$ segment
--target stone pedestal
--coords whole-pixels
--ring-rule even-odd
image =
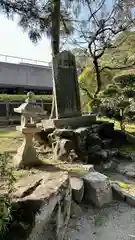
[[[36,128],[25,128],[17,127],[17,130],[21,131],[24,135],[24,140],[22,144],[18,150],[17,153],[14,158],[14,165],[15,165],[21,168],[22,167],[28,167],[38,165],[40,164],[40,160],[38,158],[35,148],[33,146],[33,138],[35,133],[40,132],[40,130]]]
[[[42,120],[42,123],[44,130],[48,128],[70,128],[87,127],[91,125],[91,124],[96,122],[96,116],[95,114],[92,114],[88,115],[83,115],[78,117],[64,118],[56,119]]]

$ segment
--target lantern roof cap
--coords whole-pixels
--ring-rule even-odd
[[[27,94],[27,98],[24,103],[21,104],[18,108],[14,108],[14,112],[15,112],[26,115],[31,115],[32,118],[32,116],[41,115],[45,115],[46,113],[40,106],[36,104],[36,100],[34,98],[34,93],[32,92],[28,92]]]

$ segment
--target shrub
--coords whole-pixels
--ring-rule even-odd
[[[24,101],[27,97],[27,95],[16,95],[12,94],[14,95],[6,94],[0,94],[0,100],[3,101],[7,101],[5,100],[10,101],[19,101],[23,100]],[[51,101],[52,99],[52,95],[36,95],[34,96],[36,100],[40,100]]]
[[[125,73],[127,72],[123,72],[120,74],[115,76],[113,79],[114,84],[121,88],[124,88],[128,86],[129,87],[134,87],[135,85],[135,73],[129,73],[131,72]]]
[[[0,193],[1,191],[0,200],[0,238],[1,240],[4,233],[7,228],[8,224],[11,219],[12,208],[11,205],[11,193],[13,190],[14,178],[12,168],[10,165],[10,158],[9,154],[5,153],[4,154],[0,154],[0,187],[1,185]]]
[[[125,129],[124,128],[124,123],[127,122],[132,122],[135,117],[135,107],[134,109],[135,101],[135,94],[134,96],[135,90],[135,74],[133,73],[123,73],[118,75],[113,78],[112,84],[108,85],[108,87],[103,91],[99,94],[100,104],[98,110],[100,113],[100,115],[103,115],[116,120],[120,121],[121,128]]]

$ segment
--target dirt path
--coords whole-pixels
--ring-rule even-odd
[[[135,208],[133,208],[124,203],[115,202],[106,208],[100,209],[95,209],[89,206],[89,208],[84,207],[82,208],[83,212],[83,216],[81,216],[81,218],[71,220],[68,230],[68,233],[66,239],[71,240],[129,240],[133,239],[135,240]]]

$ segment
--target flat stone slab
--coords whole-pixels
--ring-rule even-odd
[[[23,178],[19,181],[16,184],[15,182],[14,189],[15,189],[13,195],[13,197],[18,198],[25,198],[23,197],[30,195],[33,191],[37,190],[36,189],[40,184],[43,179],[44,178],[48,179],[48,178],[50,174],[48,172],[45,177],[41,172],[40,174],[36,174],[30,175],[25,178]]]
[[[48,172],[43,172],[41,173],[34,174],[31,176],[26,177],[28,178],[24,178],[17,182],[17,183],[15,186],[16,191],[14,191],[14,198],[21,198],[21,201],[30,200],[34,200],[38,199],[43,200],[49,197],[53,194],[55,195],[58,194],[59,189],[63,184],[67,184],[67,181],[69,181],[68,176],[69,175],[65,172],[52,172],[54,173]],[[30,193],[29,195],[29,189],[30,191],[31,189]],[[32,189],[34,190],[32,192],[31,188]],[[25,193],[27,192],[28,194]]]
[[[43,128],[46,129],[48,127],[54,128],[52,127],[60,128],[65,128],[69,127],[74,128],[83,127],[87,127],[91,125],[91,123],[95,122],[96,120],[96,115],[94,114],[90,114],[92,115],[84,115],[77,117],[64,118],[56,119],[43,120],[41,121],[43,125]]]
[[[39,172],[26,177],[18,181],[15,185],[15,189],[12,195],[14,204],[17,204],[18,207],[24,211],[27,209],[27,215],[29,211],[30,220],[32,219],[29,225],[32,228],[29,231],[29,237],[22,239],[27,240],[44,240],[42,239],[50,240],[49,236],[53,235],[55,240],[63,240],[68,222],[70,217],[71,201],[71,190],[69,178],[67,172],[51,172],[39,171]],[[53,224],[55,221],[55,228],[52,234],[50,229],[48,229],[49,224],[52,220],[53,217]],[[20,239],[18,235],[13,238],[16,239]]]
[[[117,196],[121,198],[123,201],[132,206],[135,207],[135,184],[130,184],[128,185],[127,183],[127,186],[122,187],[121,184],[117,183],[113,182],[115,183],[112,183],[112,188],[115,194],[116,192],[117,194]],[[125,183],[124,185],[126,185]]]
[[[132,163],[126,162],[122,162],[118,165],[117,170],[118,172],[130,178],[135,178],[135,162],[130,162]]]
[[[72,192],[72,196],[73,200],[77,202],[77,203],[81,203],[82,200],[84,195],[84,181],[81,179],[76,177],[72,177],[71,176],[70,181]]]
[[[104,175],[99,173],[100,172],[90,172],[84,177],[85,189],[85,193],[86,199],[91,201],[98,207],[102,207],[104,204],[109,203],[112,201],[112,191],[110,183],[108,177]]]

